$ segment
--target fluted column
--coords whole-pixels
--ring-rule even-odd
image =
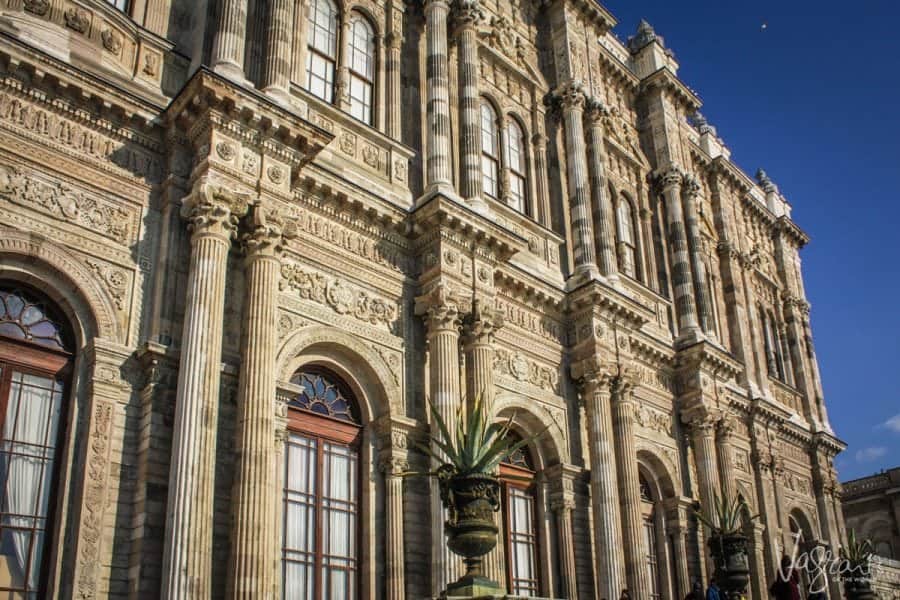
[[[277,348],[277,303],[282,235],[282,222],[258,204],[252,210],[252,220],[247,233],[242,236],[246,284],[242,345],[237,404],[237,429],[238,433],[235,490],[232,505],[232,524],[229,595],[233,599],[273,598],[275,589],[271,565],[276,559],[274,533],[268,526],[280,491],[276,489],[273,457],[275,378],[275,352]]]
[[[227,257],[238,219],[247,211],[247,200],[227,190],[202,182],[182,205],[182,215],[190,221],[191,249],[176,401],[169,483],[165,541],[162,570],[162,597],[166,600],[210,598],[213,542],[213,515],[217,421],[220,387],[221,349]]]
[[[386,600],[402,600],[406,598],[405,589],[404,538],[403,482],[402,473],[409,469],[407,457],[396,453],[382,457],[381,469],[384,474],[386,516],[385,521],[386,538],[385,543],[385,596]]]
[[[727,497],[732,500],[736,497],[737,492],[733,475],[733,436],[735,428],[735,422],[730,418],[724,418],[717,423],[716,435],[716,439],[718,458],[719,476],[723,493]]]
[[[611,200],[608,196],[603,118],[609,113],[599,100],[591,99],[587,105],[585,115],[589,130],[589,151],[590,181],[592,204],[596,225],[594,236],[600,273],[608,278],[618,278],[618,265],[616,260],[614,218]]]
[[[475,397],[481,393],[484,402],[492,403],[494,396],[494,380],[493,361],[494,357],[493,340],[495,333],[503,325],[502,316],[494,312],[490,304],[481,299],[476,299],[473,304],[473,311],[465,320],[465,333],[463,344],[466,360],[466,389],[468,408],[468,413],[471,414]],[[485,575],[505,587],[505,549],[502,540],[484,557],[483,566]],[[494,514],[496,526],[502,531],[501,513]]]
[[[648,598],[650,591],[644,562],[646,554],[643,537],[643,522],[637,458],[634,431],[634,410],[635,406],[631,383],[618,377],[614,380],[613,393],[613,429],[622,516],[623,552],[625,557],[627,581],[632,598]]]
[[[575,275],[594,276],[597,271],[589,193],[584,135],[582,121],[585,97],[580,84],[572,82],[564,85],[554,92],[562,111],[565,132],[568,191],[572,232]]]
[[[701,413],[694,416],[690,423],[690,433],[696,464],[700,501],[704,511],[708,514],[715,514],[715,500],[719,489],[718,482],[719,474],[716,457],[715,436],[716,425],[718,420],[714,415]],[[708,533],[704,531],[699,541],[703,557],[707,566],[707,572],[711,574],[713,570],[710,556],[705,551],[705,543]]]
[[[456,32],[455,36],[458,41],[458,75],[460,126],[460,192],[463,198],[477,205],[485,205],[482,196],[480,105],[478,82],[479,61],[478,56],[477,27],[483,16],[477,0],[457,0],[454,11]]]
[[[284,102],[289,101],[290,74],[292,54],[292,40],[291,33],[294,27],[294,0],[269,0],[268,7],[268,26],[266,38],[266,52],[263,67],[263,77],[262,86],[264,92]]]
[[[247,27],[247,0],[223,0],[220,9],[220,19],[213,43],[211,62],[213,71],[221,75],[239,82],[246,82],[244,67],[245,44]]]
[[[693,175],[685,175],[682,188],[685,218],[685,227],[688,239],[693,276],[696,291],[698,316],[702,330],[706,333],[714,333],[712,301],[708,283],[708,277],[702,251],[702,241],[699,226],[699,217],[697,207],[697,200],[700,190],[699,184]]]
[[[671,256],[672,285],[680,339],[688,340],[697,338],[700,333],[695,302],[693,295],[693,281],[691,271],[690,255],[688,246],[683,214],[680,190],[682,179],[681,173],[674,167],[660,174],[658,181],[662,191],[666,207],[668,238]]]
[[[426,35],[426,96],[427,100],[426,163],[427,184],[430,189],[452,189],[451,168],[449,81],[447,26],[449,7],[447,0],[425,0]]]
[[[540,132],[532,135],[532,156],[534,163],[535,200],[537,205],[537,210],[534,217],[543,225],[549,228],[551,225],[551,211],[549,197],[549,185],[547,179],[547,161],[546,157],[547,147],[547,136]]]
[[[460,397],[459,350],[459,337],[460,315],[456,304],[438,295],[427,308],[425,317],[429,352],[429,377],[431,401],[451,432],[456,429],[456,413]],[[431,498],[432,575],[432,592],[436,597],[443,591],[448,581],[454,581],[459,575],[459,562],[449,551],[445,543],[444,528],[444,511],[437,482],[432,479]]]
[[[616,462],[612,445],[613,429],[611,410],[611,394],[609,378],[600,373],[588,373],[584,379],[583,397],[586,407],[589,440],[591,499],[593,514],[594,541],[597,582],[597,597],[618,598],[624,582],[621,553],[607,549],[622,548],[622,533],[619,513],[620,509]]]
[[[403,0],[392,0],[391,5],[391,11],[393,18],[389,20],[391,29],[385,37],[386,54],[385,65],[385,80],[386,99],[385,103],[386,121],[386,134],[394,140],[400,140],[402,136],[402,122],[403,104],[401,74],[401,57],[403,37]]]
[[[677,585],[676,594],[676,598],[684,598],[691,590],[687,563],[688,555],[686,540],[687,530],[687,525],[679,519],[676,523],[668,527],[667,532],[672,540],[673,550],[672,563],[672,567],[675,571],[675,578]]]
[[[572,512],[575,507],[574,498],[560,498],[553,501],[551,507],[555,515],[557,527],[557,535],[559,546],[559,560],[561,585],[564,598],[568,600],[577,600],[577,579],[574,544],[572,529]]]

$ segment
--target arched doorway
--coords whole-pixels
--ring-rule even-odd
[[[50,546],[54,536],[52,527],[60,458],[74,358],[74,345],[71,327],[58,307],[37,290],[16,282],[0,280],[0,484],[0,590],[10,598],[35,598],[43,596]]]

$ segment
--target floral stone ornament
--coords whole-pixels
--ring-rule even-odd
[[[546,429],[526,439],[518,440],[510,436],[514,415],[503,423],[489,423],[492,408],[484,403],[480,393],[473,401],[471,414],[465,415],[465,403],[460,403],[456,413],[456,426],[452,435],[442,416],[430,402],[433,433],[431,439],[433,445],[417,444],[419,449],[433,458],[439,464],[435,470],[427,472],[411,472],[404,475],[435,477],[438,481],[442,502],[448,513],[445,528],[448,549],[463,558],[467,570],[458,580],[448,585],[445,591],[447,597],[480,597],[505,594],[506,590],[501,584],[486,577],[482,568],[483,557],[497,545],[498,528],[494,523],[494,513],[500,510],[500,483],[498,473],[499,464],[543,434]]]

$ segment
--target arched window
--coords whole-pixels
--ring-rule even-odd
[[[535,473],[532,460],[527,450],[522,448],[501,465],[500,472],[503,487],[504,503],[503,507],[506,536],[506,557],[509,589],[513,595],[526,596],[537,596],[540,592],[539,574],[537,569],[538,537],[536,526],[536,501],[533,481]],[[522,438],[512,432],[508,434],[518,441]]]
[[[660,537],[656,521],[657,517],[654,505],[653,491],[642,473],[639,480],[641,500],[644,504],[643,515],[643,530],[645,557],[645,565],[647,573],[647,580],[650,586],[650,599],[659,600],[662,596],[662,589],[659,562],[660,549],[659,544]],[[661,552],[665,553],[664,547]]]
[[[350,390],[336,375],[325,369],[309,367],[297,371],[290,381],[302,389],[288,404],[288,434],[286,442],[284,467],[283,566],[283,599],[350,599],[358,596],[358,536],[359,478],[358,451],[361,428],[356,403]]]
[[[481,135],[482,157],[482,187],[485,194],[495,199],[499,197],[498,189],[500,164],[497,116],[491,105],[486,101],[482,100],[481,107]]]
[[[350,114],[355,118],[368,124],[372,124],[373,93],[375,76],[375,38],[374,31],[367,19],[358,13],[354,13],[351,17],[350,24],[349,56],[350,90]]]
[[[634,226],[633,209],[630,201],[623,195],[618,198],[616,208],[616,229],[618,246],[617,250],[619,270],[627,276],[634,278],[636,274],[637,255],[636,250],[636,234]]]
[[[333,102],[335,69],[337,56],[338,9],[332,0],[311,0],[308,16],[307,47],[307,75],[306,90],[329,103]]]
[[[59,456],[65,427],[66,397],[73,356],[72,337],[60,312],[39,293],[11,282],[0,282],[0,447],[0,569],[0,589],[12,598],[42,598],[48,545],[52,537],[50,517],[53,513]]]
[[[507,123],[506,130],[505,157],[507,167],[509,171],[509,188],[507,194],[507,202],[511,207],[520,212],[525,212],[526,186],[526,167],[525,138],[522,128],[515,119],[510,118]]]

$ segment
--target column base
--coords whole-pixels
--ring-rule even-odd
[[[425,204],[436,196],[441,196],[453,200],[462,204],[463,203],[451,183],[436,183],[428,186],[423,194],[415,202],[415,207],[417,208]]]
[[[485,216],[492,217],[493,213],[488,203],[480,197],[465,198],[467,204],[475,211]]]
[[[570,275],[566,281],[565,286],[566,291],[569,291],[578,287],[590,281],[602,279],[598,269],[595,265],[583,265],[576,268],[574,272]]]
[[[686,328],[685,331],[681,332],[675,341],[675,346],[678,348],[689,346],[706,340],[706,339],[700,328],[695,326],[695,327]]]
[[[247,87],[255,87],[246,77],[243,69],[241,66],[231,62],[225,62],[223,61],[215,64],[212,68],[213,72],[242,86]]]
[[[278,104],[285,108],[293,110],[293,105],[292,98],[288,91],[282,87],[272,85],[274,86],[268,86],[261,91]]]

